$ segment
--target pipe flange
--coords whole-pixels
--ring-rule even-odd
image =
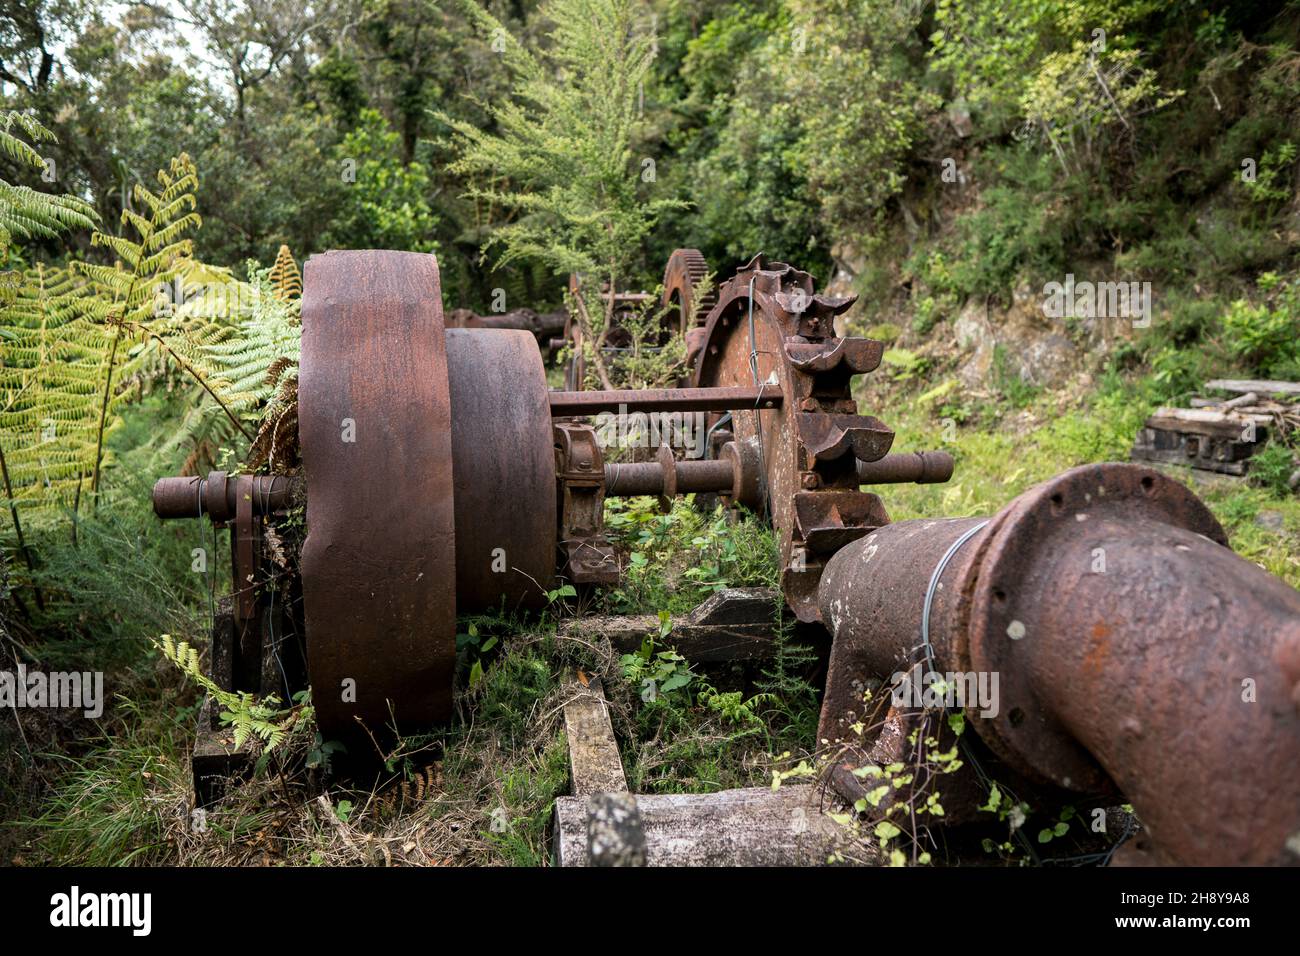
[[[1155,521],[1185,529],[1226,547],[1226,533],[1207,507],[1182,484],[1151,469],[1121,462],[1076,467],[1022,494],[1001,511],[974,542],[960,569],[960,601],[954,648],[959,668],[967,672],[998,674],[1001,703],[997,715],[978,721],[977,732],[1002,759],[1031,777],[1084,793],[1111,790],[1110,778],[1094,757],[1059,724],[1025,661],[1034,648],[1036,622],[1042,622],[1040,609],[1027,604],[1033,594],[1058,593],[1069,586],[1070,572],[1052,564],[1053,540],[1085,521]],[[1072,572],[1078,574],[1104,572],[1105,555],[1094,555],[1099,564]]]

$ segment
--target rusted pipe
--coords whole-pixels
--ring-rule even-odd
[[[590,391],[554,391],[549,393],[550,409],[552,417],[582,416],[602,413],[725,411],[758,408],[769,409],[778,407],[783,402],[783,394],[779,385],[728,387]]]
[[[953,473],[954,462],[950,453],[939,451],[916,451],[918,452],[889,454],[873,461],[857,461],[858,480],[863,484],[911,483],[942,483],[948,481]]]
[[[661,495],[665,493],[665,471],[659,462],[609,463],[604,467],[606,496]],[[734,469],[730,460],[686,460],[675,463],[676,493],[681,494],[696,492],[731,492],[734,482]]]
[[[223,472],[213,472],[206,476],[160,478],[154,485],[152,499],[155,514],[162,519],[192,518],[206,516],[218,521],[233,520],[238,502],[237,476],[229,476]],[[302,484],[300,478],[281,476],[253,476],[251,495],[254,515],[260,516],[289,508],[300,498]]]
[[[835,638],[819,738],[843,738],[844,716],[862,701],[852,682],[905,670],[923,654],[922,627],[927,592],[931,595],[929,642],[937,672],[998,675],[997,715],[981,718],[967,708],[968,724],[1016,773],[1078,793],[1099,793],[1115,786],[1134,806],[1160,860],[1187,865],[1300,863],[1295,847],[1300,818],[1300,593],[1228,550],[1221,526],[1184,486],[1144,467],[1109,464],[1074,469],[1021,495],[981,528],[978,519],[904,521],[882,528],[841,550],[829,561],[818,592],[822,616]]]

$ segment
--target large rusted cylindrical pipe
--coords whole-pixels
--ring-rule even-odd
[[[928,581],[950,547],[964,535],[988,523],[984,518],[910,520],[889,524],[838,551],[824,569],[818,591],[821,619],[834,637],[817,738],[832,744],[848,737],[852,726],[863,717],[863,687],[874,679],[884,679],[920,660],[922,611]],[[955,594],[955,562],[950,562],[935,593],[932,617],[947,622]],[[936,660],[947,663],[955,658],[949,627],[930,627]]]
[[[853,707],[852,679],[886,677],[918,660],[926,595],[930,594],[929,636],[936,671],[998,675],[997,714],[981,719],[968,709],[969,723],[999,757],[1030,778],[1088,794],[1116,785],[1135,807],[1160,860],[1190,865],[1300,863],[1295,847],[1300,829],[1300,593],[1225,548],[1223,531],[1202,504],[1181,485],[1151,470],[1125,464],[1077,468],[1019,497],[983,527],[974,519],[899,522],[842,549],[828,564],[819,592],[823,619],[836,635],[820,737],[843,737],[839,711]]]

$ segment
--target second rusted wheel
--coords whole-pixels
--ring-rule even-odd
[[[708,265],[702,253],[697,249],[679,248],[672,253],[665,270],[661,302],[666,312],[664,323],[671,330],[684,335],[693,327],[701,325],[716,301],[715,291],[710,289],[698,303],[695,298],[696,290],[709,273]]]
[[[556,491],[554,447],[544,367],[535,338],[527,331],[451,329],[446,334],[451,402],[456,540],[456,575],[457,605],[460,613],[497,608],[543,607],[556,564]]]

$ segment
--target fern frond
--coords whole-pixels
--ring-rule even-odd
[[[75,196],[48,194],[0,180],[0,256],[4,255],[15,240],[54,236],[70,228],[93,228],[97,215],[90,204]],[[33,142],[55,142],[55,136],[30,114],[11,110],[3,113],[3,121],[0,125],[0,152],[19,164],[33,168],[43,168],[46,162],[36,149],[16,133],[20,132]]]
[[[261,743],[265,752],[272,751],[281,745],[300,722],[310,719],[312,712],[309,707],[293,707],[281,710],[279,698],[271,694],[259,700],[252,693],[227,691],[219,686],[203,671],[197,650],[185,641],[176,642],[169,634],[163,634],[154,644],[162,655],[211,696],[220,709],[220,718],[234,729],[235,747],[241,747],[250,740],[255,739]]]
[[[297,265],[287,245],[283,244],[279,247],[274,264],[268,276],[268,280],[277,299],[284,303],[301,297],[302,291],[301,276]]]

